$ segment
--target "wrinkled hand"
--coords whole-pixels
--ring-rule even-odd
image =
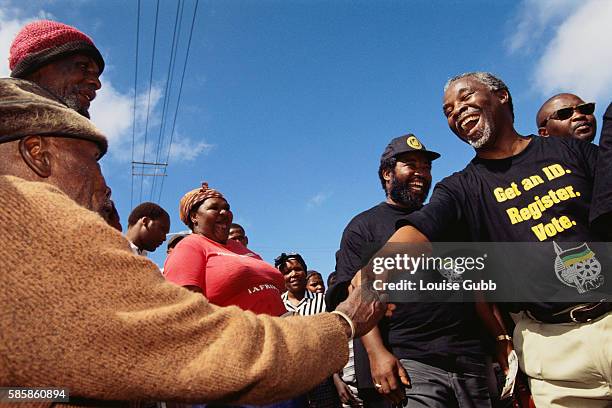
[[[508,363],[508,357],[513,349],[513,345],[512,341],[504,340],[506,341],[496,341],[496,357],[499,364],[505,375],[507,375],[509,370]]]
[[[370,355],[369,356],[372,377],[375,387],[377,383],[381,387],[376,387],[377,391],[394,404],[401,404],[405,399],[405,387],[410,387],[410,382],[406,371],[397,358],[386,350],[382,349]]]
[[[376,326],[379,320],[384,316],[387,311],[386,299],[387,295],[379,295],[376,291],[369,289],[364,285],[355,286],[351,283],[352,289],[349,290],[349,295],[346,300],[340,303],[335,309],[344,313],[353,321],[355,328],[355,337],[360,337],[367,333]]]
[[[369,277],[365,277],[362,274],[362,270],[359,270],[355,275],[351,281],[348,289],[349,295],[355,288],[364,284]],[[391,303],[386,303],[386,307],[385,316],[390,317],[392,316],[392,314],[396,307],[396,305]],[[373,290],[373,291],[378,293],[381,298],[386,302],[388,298],[387,294],[383,293]]]
[[[346,383],[344,383],[338,374],[334,374],[333,377],[334,384],[340,399],[343,404],[349,405],[357,400],[355,396]]]

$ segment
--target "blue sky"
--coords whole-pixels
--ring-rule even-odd
[[[179,197],[205,180],[226,195],[237,221],[245,226],[252,248],[270,262],[281,251],[300,251],[310,266],[326,275],[334,269],[334,257],[344,227],[353,216],[385,199],[376,174],[380,155],[391,137],[414,132],[428,148],[443,154],[433,167],[434,182],[463,167],[474,154],[449,131],[441,110],[442,88],[447,78],[466,71],[483,70],[497,74],[507,83],[514,98],[517,130],[524,135],[535,132],[535,112],[547,97],[559,91],[574,91],[588,101],[596,101],[598,120],[608,103],[612,84],[612,47],[605,43],[611,38],[612,2],[593,0],[578,2],[568,0],[488,1],[277,1],[199,0],[166,179],[159,202],[172,216],[172,231],[185,230],[177,212]],[[130,209],[140,202],[140,178],[135,179],[133,203],[131,169],[137,1],[0,1],[0,53],[5,62],[9,45],[21,25],[42,16],[73,25],[90,35],[107,60],[102,89],[92,105],[92,119],[108,136],[112,147],[101,163],[125,227]],[[154,161],[162,115],[177,1],[163,0],[159,3],[158,36],[154,38],[156,0],[142,0],[135,130],[136,160],[142,159],[146,118],[149,111],[146,160]],[[185,0],[174,82],[170,88],[169,111],[173,114],[195,0]],[[151,177],[142,184],[142,201],[159,198],[160,186],[152,190]],[[155,39],[156,47],[151,96],[149,90],[152,45]],[[165,245],[149,257],[161,266],[165,256]],[[167,152],[171,121],[166,122],[161,152]],[[0,75],[7,76],[9,67],[0,65]]]

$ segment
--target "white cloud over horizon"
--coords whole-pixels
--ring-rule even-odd
[[[590,0],[579,2],[564,0],[525,0],[520,7],[516,31],[509,39],[508,48],[510,52],[523,51],[530,54],[537,54],[538,58],[534,66],[532,80],[534,88],[543,96],[549,96],[555,93],[565,91],[575,93],[587,100],[606,98],[612,93],[612,48],[608,45],[612,34],[612,1]],[[538,44],[536,50],[533,44]]]

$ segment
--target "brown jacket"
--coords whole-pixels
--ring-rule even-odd
[[[71,395],[106,400],[136,400],[202,402],[231,402],[260,404],[287,399],[311,389],[342,367],[348,359],[347,338],[342,324],[336,315],[324,314],[308,317],[273,318],[243,311],[236,307],[221,308],[211,304],[202,296],[164,281],[152,261],[132,254],[125,238],[94,213],[79,206],[57,189],[47,184],[30,182],[10,176],[0,176],[0,230],[3,234],[0,255],[0,386],[52,386],[69,388]]]

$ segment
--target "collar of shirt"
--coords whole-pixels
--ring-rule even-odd
[[[147,257],[147,251],[145,250],[139,249],[135,244],[130,241],[128,241],[130,245],[130,247],[133,253],[136,255]]]
[[[288,311],[298,311],[305,303],[309,302],[316,297],[315,294],[306,289],[304,297],[300,301],[297,305],[294,305],[288,297],[289,291],[284,292],[281,297]]]

